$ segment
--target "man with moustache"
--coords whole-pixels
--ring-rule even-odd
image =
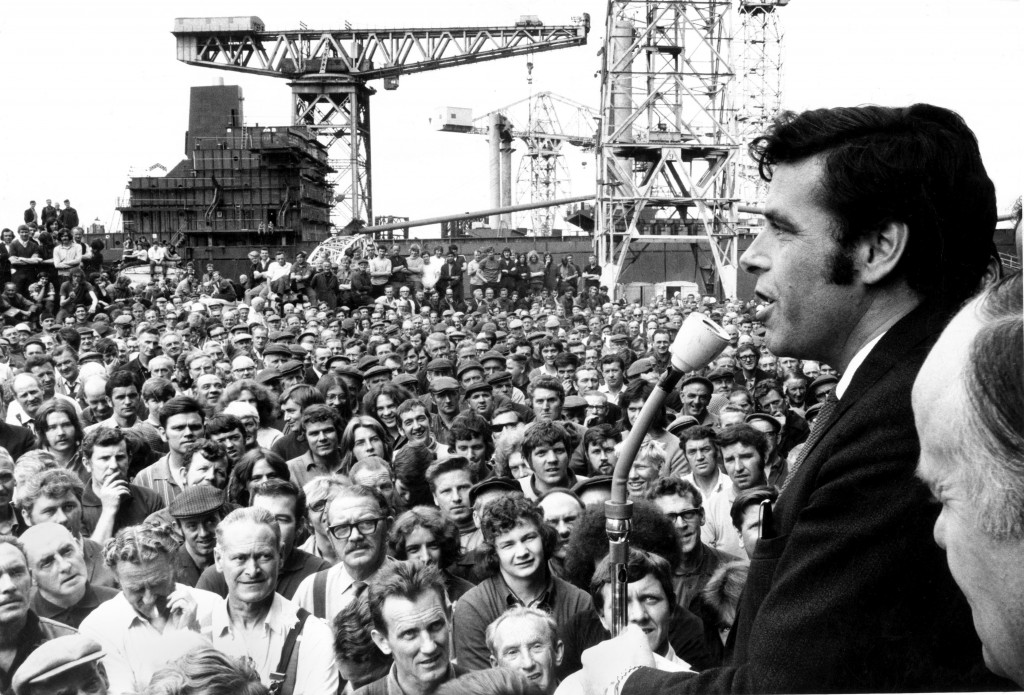
[[[365,590],[367,584],[380,569],[391,561],[387,556],[387,534],[393,520],[391,508],[386,498],[375,489],[359,485],[340,486],[329,500],[325,512],[328,535],[340,562],[329,569],[321,571],[304,579],[296,591],[294,601],[317,617],[332,621],[339,611]]]

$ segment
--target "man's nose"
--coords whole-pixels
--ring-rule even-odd
[[[754,237],[753,241],[744,252],[739,260],[740,265],[746,272],[757,275],[763,272],[767,269],[764,247],[767,242],[767,234],[761,233]]]

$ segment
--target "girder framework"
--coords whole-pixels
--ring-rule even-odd
[[[736,262],[734,196],[731,165],[741,142],[736,135],[735,113],[730,91],[736,74],[731,62],[732,21],[734,13],[729,0],[679,1],[639,0],[610,0],[601,74],[601,117],[598,159],[596,251],[604,268],[603,285],[615,286],[629,254],[632,242],[677,242],[709,245],[722,290],[728,295],[735,292]]]
[[[767,192],[767,183],[760,177],[757,167],[749,156],[746,145],[764,132],[781,107],[782,85],[782,57],[783,31],[778,9],[789,0],[743,0],[738,7],[740,25],[737,44],[737,80],[736,84],[737,132],[743,146],[736,160],[736,195],[744,204],[763,205]]]
[[[265,31],[259,18],[185,18],[176,20],[177,60],[193,65],[289,79],[293,94],[293,123],[312,128],[329,150],[329,157],[338,174],[331,183],[337,188],[331,222],[340,227],[354,220],[372,223],[371,128],[369,114],[369,97],[376,92],[366,82],[383,78],[385,89],[396,89],[400,76],[483,61],[584,45],[589,31],[589,16],[584,15],[579,24],[547,26],[537,23],[484,27]]]

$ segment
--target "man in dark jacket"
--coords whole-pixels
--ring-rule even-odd
[[[857,107],[782,114],[753,150],[773,180],[765,208],[766,227],[743,255],[742,266],[757,277],[758,317],[767,328],[766,343],[772,353],[829,363],[844,377],[820,412],[775,506],[773,523],[763,523],[730,639],[734,651],[731,665],[692,676],[629,668],[652,663],[633,630],[583,655],[587,692],[602,692],[618,678],[623,695],[700,692],[865,692],[1007,688],[986,669],[968,605],[954,583],[931,533],[939,509],[915,474],[920,449],[909,398],[915,376],[952,310],[978,289],[989,261],[996,216],[994,189],[982,163],[976,139],[959,116],[944,109],[920,104],[905,108]]]

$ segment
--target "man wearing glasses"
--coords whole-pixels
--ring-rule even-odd
[[[340,561],[330,569],[319,572],[303,580],[296,592],[293,601],[318,617],[332,621],[342,608],[363,592],[370,579],[387,563],[393,563],[386,555],[386,538],[393,520],[389,503],[383,495],[375,489],[359,485],[350,485],[339,488],[325,509],[326,525],[329,539]]]
[[[673,477],[658,479],[646,495],[651,499],[674,525],[681,556],[681,560],[672,577],[677,604],[699,614],[702,591],[719,566],[740,559],[705,544],[701,539],[701,528],[705,522],[702,496],[695,486],[688,481]]]

